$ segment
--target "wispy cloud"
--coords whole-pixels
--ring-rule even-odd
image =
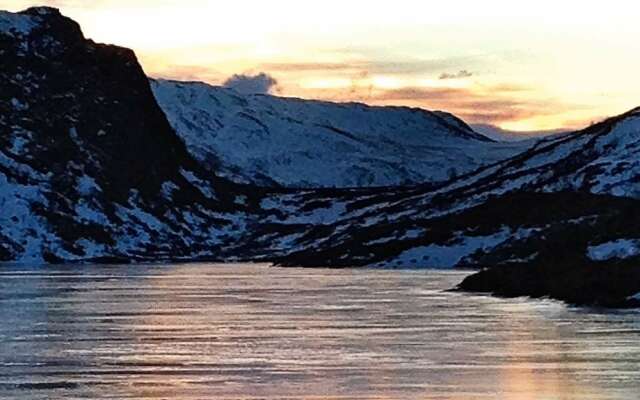
[[[461,79],[468,78],[473,76],[473,73],[470,72],[466,70],[462,70],[458,72],[453,74],[449,73],[444,73],[440,75],[439,79],[442,80],[457,79]]]
[[[267,63],[261,64],[260,68],[264,70],[280,72],[290,72],[294,71],[303,72],[336,72],[334,71],[343,72],[350,72],[357,71],[367,68],[367,63],[349,63],[343,62],[339,63],[323,62],[295,62],[287,63],[283,62],[281,63]]]
[[[260,68],[266,71],[281,72],[320,72],[343,73],[352,73],[355,71],[365,71],[371,74],[421,75],[436,74],[442,73],[441,71],[464,67],[470,63],[478,63],[480,60],[473,60],[469,58],[445,58],[441,59],[399,59],[390,61],[376,60],[354,60],[339,62],[279,62],[265,63],[261,64]],[[466,70],[460,70],[459,74],[464,74],[473,75]]]
[[[517,98],[499,90],[500,86],[496,86],[493,90],[479,92],[473,88],[410,87],[375,92],[367,101],[382,104],[411,104],[430,109],[446,110],[453,113],[467,121],[475,123],[495,124],[526,119],[548,114],[550,109],[555,113],[576,108],[552,99],[547,99],[543,101],[539,99]]]

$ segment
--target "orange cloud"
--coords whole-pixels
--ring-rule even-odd
[[[553,100],[543,101],[536,99],[525,99],[508,96],[508,91],[512,88],[508,86],[497,86],[487,94],[478,91],[473,88],[442,88],[420,87],[409,87],[381,92],[372,97],[370,101],[377,103],[410,104],[417,104],[429,109],[439,109],[448,111],[453,113],[469,122],[497,124],[505,122],[529,118],[547,113],[552,109],[554,114],[574,107]],[[507,93],[501,90],[507,88]]]
[[[294,72],[298,71],[311,72],[334,72],[351,73],[354,71],[366,71],[371,74],[419,75],[432,74],[436,74],[447,75],[446,71],[451,69],[462,68],[459,73],[465,73],[466,77],[472,76],[466,69],[470,64],[475,65],[481,63],[480,59],[468,57],[466,58],[454,58],[432,59],[423,60],[419,59],[403,59],[387,61],[381,60],[359,60],[339,62],[277,62],[263,63],[258,67],[263,70],[277,72]]]

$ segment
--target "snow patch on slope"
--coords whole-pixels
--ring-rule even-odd
[[[36,21],[33,17],[25,15],[3,11],[0,11],[0,32],[11,36],[22,35],[27,35],[38,25]]]
[[[627,298],[627,300],[633,300],[640,301],[640,292],[638,292],[638,293],[634,295]]]
[[[471,236],[459,235],[455,240],[455,242],[447,245],[440,245],[434,244],[427,246],[416,247],[405,251],[397,256],[376,265],[373,267],[420,268],[437,268],[442,269],[455,267],[463,259],[477,251],[494,247],[506,241],[511,235],[510,229],[505,228],[493,234],[485,236]]]
[[[47,223],[32,212],[32,205],[36,203],[46,205],[46,199],[38,186],[24,185],[9,181],[6,175],[0,172],[0,234],[12,241],[16,247],[18,257],[16,262],[42,262],[44,243],[49,242],[53,239],[50,233],[45,228]]]
[[[614,259],[626,259],[640,255],[640,239],[620,239],[620,240],[609,242],[594,246],[590,246],[587,250],[587,256],[594,261],[608,261]]]

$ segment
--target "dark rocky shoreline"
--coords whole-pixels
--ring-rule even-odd
[[[640,299],[633,297],[639,295],[638,288],[640,284],[640,272],[637,261],[616,265],[594,265],[568,266],[568,264],[527,266],[523,265],[506,265],[498,267],[485,269],[468,277],[458,286],[457,290],[475,293],[485,293],[501,297],[512,298],[518,297],[549,298],[560,300],[569,304],[579,306],[589,306],[609,308],[640,308]]]

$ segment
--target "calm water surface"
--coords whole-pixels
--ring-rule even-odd
[[[105,267],[95,266],[30,268],[0,267],[0,398],[37,399],[109,398],[122,399],[465,399],[553,400],[640,399],[640,313],[573,309],[552,301],[508,300],[445,292],[465,278],[466,272],[351,270],[346,271],[276,269],[262,265],[185,265]]]

